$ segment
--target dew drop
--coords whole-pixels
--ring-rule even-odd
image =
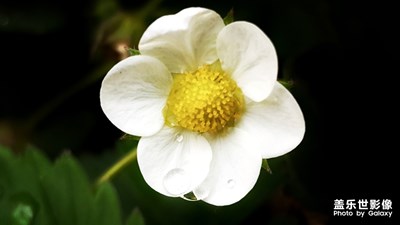
[[[26,225],[30,224],[32,220],[34,215],[33,210],[31,206],[23,203],[19,203],[14,209],[12,213],[12,217],[15,223],[15,224],[22,225]]]
[[[39,204],[37,202],[29,193],[18,193],[10,197],[10,209],[12,224],[19,225],[27,225],[32,224],[36,214],[38,211]]]
[[[176,168],[171,170],[164,176],[163,183],[164,187],[170,194],[178,196],[181,195],[186,192],[190,185],[190,180],[188,176],[184,170],[180,168]]]
[[[234,188],[234,187],[236,183],[237,182],[233,179],[229,179],[227,182],[227,187],[231,189]]]
[[[178,133],[175,135],[175,140],[180,143],[181,142],[182,142],[184,138],[182,134]]]

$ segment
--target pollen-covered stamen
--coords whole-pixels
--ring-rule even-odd
[[[232,126],[240,117],[244,109],[244,98],[240,89],[232,78],[221,69],[219,61],[211,65],[206,65],[199,67],[196,71],[179,74],[174,74],[174,82],[170,93],[168,97],[164,113],[168,125],[175,126],[180,126],[189,130],[203,133],[206,132],[215,133],[220,131],[227,127]]]

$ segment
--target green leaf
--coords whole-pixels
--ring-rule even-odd
[[[234,12],[233,8],[232,8],[223,19],[225,25],[227,25],[233,22],[234,22]]]
[[[100,185],[97,191],[95,198],[95,209],[94,216],[93,225],[118,225],[122,224],[120,207],[119,202],[116,191],[112,185],[108,182],[107,182]]]
[[[7,184],[7,186],[11,185],[12,179],[12,174],[14,170],[13,171],[12,165],[14,162],[11,151],[10,151],[7,149],[0,146],[0,169],[1,173],[0,180],[0,187],[1,187]]]
[[[58,158],[53,165],[39,150],[30,147],[21,154],[14,154],[9,150],[0,146],[0,224],[19,225],[103,225],[122,225],[122,218],[119,199],[113,186],[109,183],[101,184],[95,193],[85,173],[78,162],[74,157],[69,154],[65,154]]]
[[[0,180],[0,224],[24,224],[34,220],[35,224],[47,225],[52,223],[45,214],[46,210],[42,208],[43,203],[42,192],[40,185],[40,181],[42,174],[48,170],[50,166],[49,161],[37,151],[30,147],[21,154],[14,154],[9,150],[0,146],[0,169],[1,173]],[[9,222],[1,223],[1,218]],[[28,217],[32,213],[33,217]]]
[[[139,209],[137,208],[135,208],[129,216],[125,224],[126,225],[145,225],[145,222],[143,217]]]
[[[44,198],[43,198],[45,191],[41,188],[42,177],[52,169],[52,166],[49,160],[39,151],[32,147],[28,147],[24,152],[18,159],[18,164],[16,170],[20,171],[19,175],[14,179],[17,179],[16,183],[18,184],[18,187],[24,187],[20,189],[22,189],[31,195],[33,199],[37,200],[37,206],[38,210],[34,212],[35,215],[34,220],[35,224],[52,224],[53,222],[52,218],[47,215],[45,205]]]
[[[83,172],[81,168],[71,156],[66,154],[61,157],[55,164],[53,170],[49,171],[49,173],[44,176],[42,185],[45,199],[48,207],[49,213],[53,215],[56,224],[63,225],[63,224],[68,225],[72,224],[77,225],[88,225],[92,218],[91,214],[93,209],[93,199],[91,198],[92,194],[89,187],[89,183],[86,176]]]
[[[50,170],[52,165],[51,165],[50,161],[37,150],[31,146],[27,148],[22,157],[19,159],[21,164],[26,165],[28,166],[27,170],[30,172],[29,176],[33,178],[39,178]]]
[[[4,195],[5,189],[4,191],[4,187],[0,182],[0,201],[1,201]]]

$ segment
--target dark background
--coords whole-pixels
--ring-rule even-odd
[[[123,12],[128,15],[139,15],[146,5],[147,1],[116,1],[120,7],[115,7],[106,0],[83,1],[15,0],[17,1],[0,1],[0,144],[11,147],[16,153],[22,151],[27,142],[43,150],[51,158],[55,158],[67,149],[78,157],[89,155],[97,156],[113,150],[121,132],[110,123],[102,112],[99,103],[99,93],[102,77],[123,56],[115,48],[120,44],[136,47],[144,28],[155,19],[161,15],[174,13],[188,6],[202,6],[215,10],[223,16],[233,7],[236,20],[247,20],[260,27],[271,39],[277,49],[280,67],[279,78],[293,82],[291,91],[303,109],[307,127],[305,138],[298,148],[289,154],[295,181],[288,184],[244,218],[241,224],[280,224],[268,217],[275,214],[294,216],[296,224],[323,224],[352,222],[356,224],[389,224],[397,218],[396,182],[399,176],[396,170],[399,133],[398,107],[398,66],[399,59],[398,8],[386,1],[377,2],[333,0],[273,0],[254,3],[250,1],[162,1],[143,18],[118,19],[117,14]],[[334,199],[385,199],[391,199],[393,203],[393,218],[331,218]],[[265,223],[255,223],[261,217]],[[128,24],[125,28],[120,24]]]

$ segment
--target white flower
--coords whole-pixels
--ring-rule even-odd
[[[280,156],[294,149],[302,140],[305,130],[305,123],[301,110],[293,97],[277,80],[277,56],[273,45],[266,35],[256,26],[247,22],[233,22],[226,26],[220,16],[214,11],[203,8],[187,8],[174,15],[163,16],[152,23],[144,33],[139,43],[140,55],[127,58],[115,65],[104,78],[100,93],[101,106],[105,114],[114,125],[126,133],[142,137],[138,145],[138,164],[146,182],[155,190],[167,196],[180,197],[189,194],[198,199],[214,205],[230,205],[242,199],[254,186],[259,176],[262,159]]]

